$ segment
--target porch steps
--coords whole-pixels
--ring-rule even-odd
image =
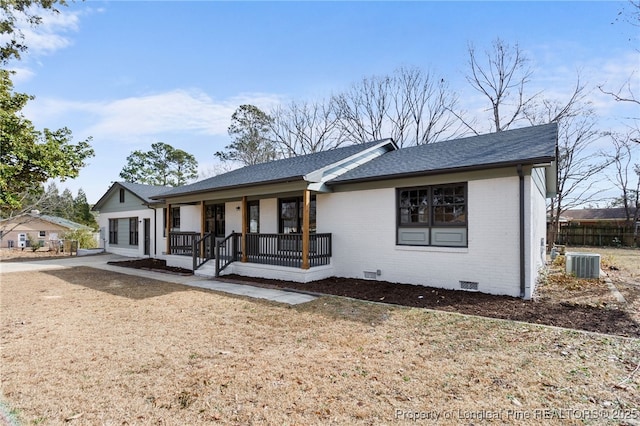
[[[194,275],[197,276],[205,277],[210,278],[214,278],[215,276],[215,260],[213,259],[200,266],[197,270],[194,271]]]

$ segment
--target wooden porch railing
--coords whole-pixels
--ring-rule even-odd
[[[292,234],[247,234],[247,239],[246,246],[248,262],[254,263],[296,267],[302,267],[302,234],[298,233]],[[309,248],[309,263],[310,267],[325,265],[330,263],[331,253],[331,234],[311,234]]]
[[[174,255],[184,255],[189,256],[193,255],[193,244],[196,239],[200,237],[200,234],[195,232],[170,232],[169,235],[169,254]]]
[[[206,233],[203,237],[194,239],[192,244],[193,262],[193,269],[194,271],[207,262],[215,257],[215,238],[213,233]]]
[[[227,266],[241,258],[241,254],[240,250],[241,244],[241,238],[242,234],[236,233],[232,233],[223,240],[216,243],[215,246],[215,275],[217,278],[220,274]]]

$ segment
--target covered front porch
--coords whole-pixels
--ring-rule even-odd
[[[197,202],[168,204],[166,222],[166,258],[168,263],[198,271],[208,271],[200,274],[219,276],[233,264],[237,263],[232,272],[239,274],[243,264],[270,265],[269,270],[286,270],[293,268],[304,271],[330,265],[332,252],[332,234],[316,232],[316,199],[310,190],[305,189],[296,193],[289,192],[281,194],[263,195],[259,197],[244,196],[239,200],[201,200]],[[199,230],[178,230],[177,227],[199,228]],[[199,227],[192,224],[199,220]],[[180,215],[184,223],[180,226]],[[232,228],[231,232],[226,232],[226,228]]]

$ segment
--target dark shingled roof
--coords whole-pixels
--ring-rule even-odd
[[[534,164],[555,160],[557,139],[557,124],[542,125],[423,145],[405,148],[387,153],[330,181],[328,185],[352,182],[383,179],[401,175],[406,176],[431,174],[521,164]]]
[[[147,203],[152,203],[156,201],[151,198],[153,197],[166,192],[172,188],[168,186],[157,186],[126,182],[116,182],[143,200]]]
[[[626,220],[626,213],[624,207],[619,207],[615,208],[594,208],[576,209],[566,210],[562,215],[562,216],[572,220]],[[633,217],[635,209],[631,207],[630,212]]]
[[[342,160],[366,149],[390,139],[386,139],[324,151],[306,155],[294,157],[248,166],[219,175],[191,184],[175,188],[154,198],[161,198],[201,192],[259,184],[299,180],[307,174]]]
[[[92,210],[99,210],[108,197],[117,186],[123,187],[141,199],[147,204],[152,203],[157,203],[158,201],[151,198],[172,189],[168,186],[159,186],[147,185],[121,181],[123,182],[115,182],[107,191],[96,203],[92,208]]]

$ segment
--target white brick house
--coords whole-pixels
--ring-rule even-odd
[[[152,255],[166,259],[168,264],[190,268],[203,275],[236,274],[305,282],[330,276],[353,277],[530,298],[545,257],[546,198],[555,195],[557,130],[556,124],[544,125],[400,149],[389,139],[246,167],[149,197],[159,203],[156,211],[163,211],[166,238],[156,235],[158,250]]]

